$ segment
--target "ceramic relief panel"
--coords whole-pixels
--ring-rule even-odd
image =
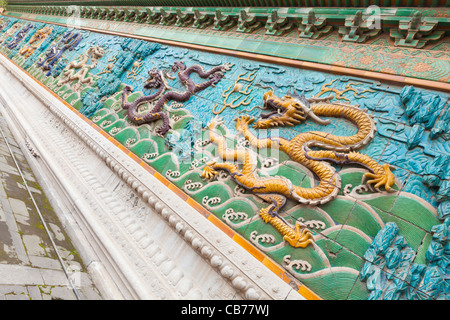
[[[294,282],[303,284],[323,299],[440,299],[449,294],[447,282],[449,191],[448,160],[450,156],[447,94],[408,86],[399,87],[364,79],[264,63],[116,36],[100,34],[11,18],[3,18],[0,32],[1,52],[99,127],[232,230],[243,237],[257,250],[280,265]],[[34,33],[52,30],[28,56],[19,51],[29,45]]]

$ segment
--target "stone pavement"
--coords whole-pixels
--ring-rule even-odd
[[[0,300],[74,300],[79,298],[85,300],[97,300],[101,299],[97,289],[93,285],[80,258],[58,219],[43,191],[40,187],[23,154],[11,133],[3,116],[0,113],[0,127],[9,145],[9,147],[0,131],[0,280]],[[27,185],[45,222],[43,223],[28,191]],[[13,158],[15,158],[26,181],[25,184]],[[56,251],[46,230],[45,224],[49,229]],[[61,265],[58,255],[64,261],[65,269]],[[15,157],[10,154],[10,149]]]

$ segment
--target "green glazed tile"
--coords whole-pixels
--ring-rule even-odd
[[[355,281],[354,285],[348,297],[347,296],[347,300],[367,300],[370,293],[368,289],[367,290],[367,285],[366,283],[361,281],[359,277],[355,280]]]
[[[355,205],[354,201],[350,199],[337,198],[332,201],[326,204],[318,206],[323,210],[338,224],[345,224],[349,215],[352,211]]]
[[[316,47],[306,46],[298,53],[297,57],[298,59],[303,60],[318,62],[322,61],[329,53],[330,49],[322,47]]]
[[[428,264],[428,262],[425,256],[425,255],[428,250],[430,244],[432,240],[432,235],[427,233],[424,238],[423,242],[419,248],[417,252],[416,258],[414,259],[414,263],[426,265]]]
[[[389,195],[372,199],[364,200],[364,202],[365,202],[372,206],[385,212],[389,212],[393,206],[397,198],[397,195],[393,194],[394,195]]]
[[[353,273],[340,271],[341,272],[334,272],[323,275],[321,277],[307,278],[302,279],[302,283],[304,283],[308,288],[312,288],[315,293],[325,300],[346,300],[353,288],[355,283],[358,279],[358,275]]]
[[[361,269],[363,264],[361,259],[355,258],[358,256],[362,258],[367,250],[371,242],[371,239],[367,239],[358,233],[357,233],[344,227],[334,236],[331,236],[331,238],[335,238],[334,240],[347,250],[353,254],[344,254],[348,251],[343,251],[343,253],[336,253],[335,257],[342,257],[342,261],[337,266],[344,266],[353,267],[357,270]]]
[[[261,43],[256,50],[255,50],[257,54],[264,54],[275,55],[275,53],[278,49],[280,46],[280,44],[267,42],[265,43]]]
[[[238,49],[240,46],[244,41],[245,40],[239,39],[228,38],[227,41],[224,42],[224,47],[230,49]]]
[[[399,228],[399,235],[403,236],[407,242],[413,249],[417,251],[421,244],[426,234],[424,230],[417,227],[412,224],[380,210],[375,208],[374,209],[379,215],[381,217],[385,224],[389,222],[395,222]]]
[[[236,49],[249,52],[257,52],[257,49],[261,42],[249,40],[245,40],[246,41],[242,41],[238,48]]]
[[[436,215],[434,215],[432,211],[418,201],[416,200],[410,200],[412,199],[401,195],[398,198],[390,213],[421,228],[425,230],[430,231],[434,225],[440,224],[440,222]]]
[[[296,45],[284,44],[282,45],[280,45],[278,49],[275,53],[277,55],[289,58],[295,58],[299,55],[302,50],[302,48]]]

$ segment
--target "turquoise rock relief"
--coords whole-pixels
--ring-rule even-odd
[[[449,178],[447,169],[450,156],[448,94],[409,86],[399,87],[365,79],[294,68],[208,53],[134,39],[96,33],[2,16],[0,24],[0,52],[22,68],[179,188],[286,270],[294,283],[305,285],[323,299],[448,299]],[[372,138],[358,151],[381,165],[387,165],[395,176],[391,190],[364,181],[363,176],[370,172],[363,166],[328,160],[326,165],[336,172],[340,185],[334,198],[328,202],[309,205],[288,198],[277,214],[293,231],[298,224],[310,233],[311,242],[305,247],[296,248],[288,243],[274,226],[263,221],[258,212],[268,206],[266,201],[237,182],[234,176],[225,170],[219,170],[215,180],[202,179],[203,170],[213,161],[220,161],[218,146],[210,140],[210,124],[220,117],[220,124],[215,129],[230,150],[244,150],[255,157],[255,174],[261,179],[279,178],[301,188],[313,188],[318,184],[317,177],[304,165],[291,159],[283,150],[271,148],[257,148],[237,129],[235,119],[243,118],[264,119],[284,115],[283,109],[269,109],[264,96],[270,91],[276,97],[303,101],[305,116],[293,125],[261,129],[249,126],[249,132],[260,139],[281,137],[288,140],[310,132],[320,132],[335,136],[350,137],[359,131],[349,120],[338,117],[314,117],[314,104],[325,102],[361,111],[373,120],[375,128]],[[224,14],[215,11],[208,19],[195,12],[190,16],[159,13],[162,23],[193,23],[200,29],[202,23],[213,23],[216,28],[227,28],[229,23],[237,23],[245,32],[257,26],[250,15],[242,14],[240,21],[228,19]],[[27,45],[34,33],[48,26],[53,30],[29,57],[18,52]],[[87,12],[118,19],[149,19],[155,13],[127,12],[122,16],[112,11]],[[159,115],[146,122],[132,121],[126,106],[134,106],[134,117],[143,119],[154,107],[161,100]],[[325,30],[311,19],[305,26],[305,35],[312,35]],[[273,14],[271,32],[283,32],[283,17]],[[188,69],[188,78],[179,77]],[[159,130],[166,124],[167,132]],[[200,90],[194,86],[205,84]],[[7,46],[15,42],[14,49]]]

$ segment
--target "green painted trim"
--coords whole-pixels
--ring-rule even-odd
[[[219,7],[277,7],[281,6],[302,7],[314,6],[327,7],[350,7],[367,6],[366,3],[372,4],[371,1],[347,0],[327,1],[323,0],[234,0],[153,0],[101,0],[97,1],[93,0],[49,0],[45,1],[31,0],[9,0],[10,5],[58,6],[76,5],[91,6],[166,6],[189,7],[191,6],[202,7],[212,6]],[[412,6],[409,1],[395,0],[393,1],[387,0],[381,1],[373,1],[373,4],[383,7],[399,7]],[[441,1],[437,0],[422,0],[421,2],[423,7],[438,7]],[[445,7],[450,6],[447,0]]]
[[[410,83],[418,78],[430,84],[413,82],[419,86],[426,86],[436,82],[443,87],[450,84],[450,64],[446,58],[448,54],[431,50],[390,47],[382,45],[368,45],[348,43],[329,40],[318,40],[302,39],[291,36],[291,41],[287,42],[285,37],[258,37],[233,31],[222,32],[211,30],[166,26],[143,24],[135,24],[131,29],[128,23],[107,22],[100,20],[80,19],[78,28],[83,29],[128,37],[135,37],[163,43],[167,41],[172,41],[182,46],[198,45],[203,47],[202,50],[219,49],[231,50],[229,54],[236,55],[240,52],[254,56],[259,55],[322,64],[322,68],[328,65],[331,70],[332,65],[341,70],[347,68],[360,71],[362,76],[365,72],[372,73],[382,73],[386,68],[402,81],[408,81],[401,77],[408,77]],[[44,15],[34,15],[14,13],[8,15],[35,21],[68,25],[69,17],[59,17]],[[427,59],[429,71],[425,72],[408,67],[404,64],[424,64],[423,57],[417,54],[423,52],[431,59]],[[371,57],[378,62],[374,64],[359,63],[368,57]],[[392,55],[403,56],[393,60]]]
[[[450,22],[450,10],[446,9],[414,8],[408,8],[380,8],[381,19],[388,22],[399,21],[404,17],[411,17],[415,12],[419,11],[423,12],[423,17],[432,17],[440,22]],[[312,8],[295,7],[284,8],[268,6],[266,7],[248,7],[247,14],[255,14],[259,18],[267,18],[273,10],[281,10],[283,16],[293,19],[299,19],[307,14]],[[242,9],[241,7],[213,7],[209,6],[205,7],[181,7],[164,6],[160,7],[148,7],[157,13],[161,8],[170,13],[176,13],[177,8],[184,13],[188,13],[193,14],[193,10],[197,9],[202,13],[215,13],[218,9],[224,13],[231,13],[237,16]],[[329,19],[333,19],[337,21],[343,21],[349,16],[355,15],[361,8],[354,7],[348,8],[314,7],[314,11],[317,17],[319,15]],[[25,6],[19,5],[8,5],[8,11],[19,12],[36,13],[52,15],[60,15],[66,12],[65,7],[51,6],[35,6],[29,5]],[[118,8],[105,6],[87,7],[81,6],[80,9],[82,15],[88,12],[90,18],[90,9],[94,8],[98,11],[116,9],[123,12],[123,7]],[[127,6],[127,10],[136,10],[140,13],[145,13],[147,8],[132,6]],[[450,5],[450,0],[446,1]]]

